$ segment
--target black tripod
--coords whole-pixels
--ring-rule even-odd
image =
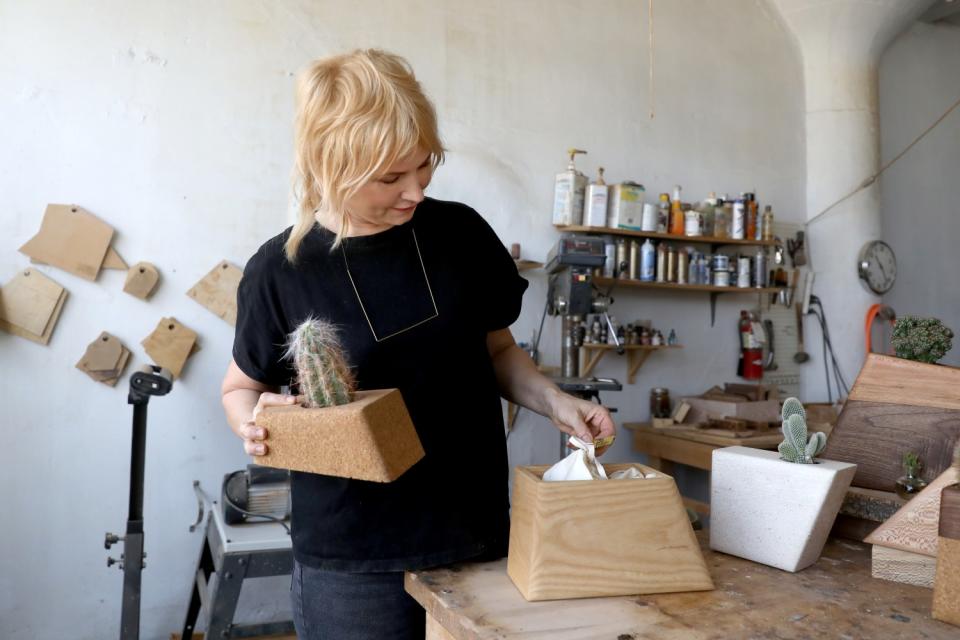
[[[126,535],[121,537],[109,532],[105,534],[104,547],[109,550],[118,541],[124,542],[124,551],[119,561],[111,557],[107,558],[107,567],[117,563],[124,574],[120,640],[138,640],[140,620],[141,573],[145,565],[143,561],[146,555],[143,551],[143,493],[144,479],[147,405],[150,397],[166,395],[172,388],[172,376],[169,371],[154,365],[149,365],[131,375],[127,404],[134,404],[130,475],[129,512]]]

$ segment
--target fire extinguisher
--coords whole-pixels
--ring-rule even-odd
[[[763,373],[763,336],[761,327],[751,312],[742,309],[738,325],[741,347],[737,375],[748,380],[761,380]]]

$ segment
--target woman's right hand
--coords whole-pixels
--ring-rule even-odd
[[[257,417],[264,408],[274,406],[288,406],[298,404],[299,400],[296,396],[266,392],[260,395],[252,414],[251,419],[243,423],[239,429],[239,435],[243,439],[245,452],[252,456],[261,456],[267,454],[268,446],[264,441],[268,436],[267,430],[263,427],[256,424]]]

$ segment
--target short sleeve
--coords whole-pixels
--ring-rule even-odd
[[[478,213],[473,212],[477,219],[476,233],[480,254],[474,263],[476,267],[475,276],[478,280],[477,287],[482,294],[479,299],[482,305],[481,314],[487,332],[503,329],[511,325],[518,319],[522,305],[522,297],[529,283],[519,275],[516,265],[509,252],[491,227]]]
[[[246,265],[237,293],[237,319],[232,353],[234,361],[247,376],[264,384],[278,387],[289,384],[289,373],[283,357],[286,334],[284,316],[277,290],[273,284],[276,274],[270,273],[270,261],[265,259],[261,250]]]

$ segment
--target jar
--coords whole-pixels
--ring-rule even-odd
[[[668,388],[652,388],[650,394],[650,406],[651,418],[669,418],[671,414],[671,404]]]
[[[906,475],[902,476],[897,480],[895,485],[896,493],[903,499],[908,500],[921,491],[926,487],[928,483],[920,477],[924,465],[914,453],[906,453],[903,459],[903,467]]]

